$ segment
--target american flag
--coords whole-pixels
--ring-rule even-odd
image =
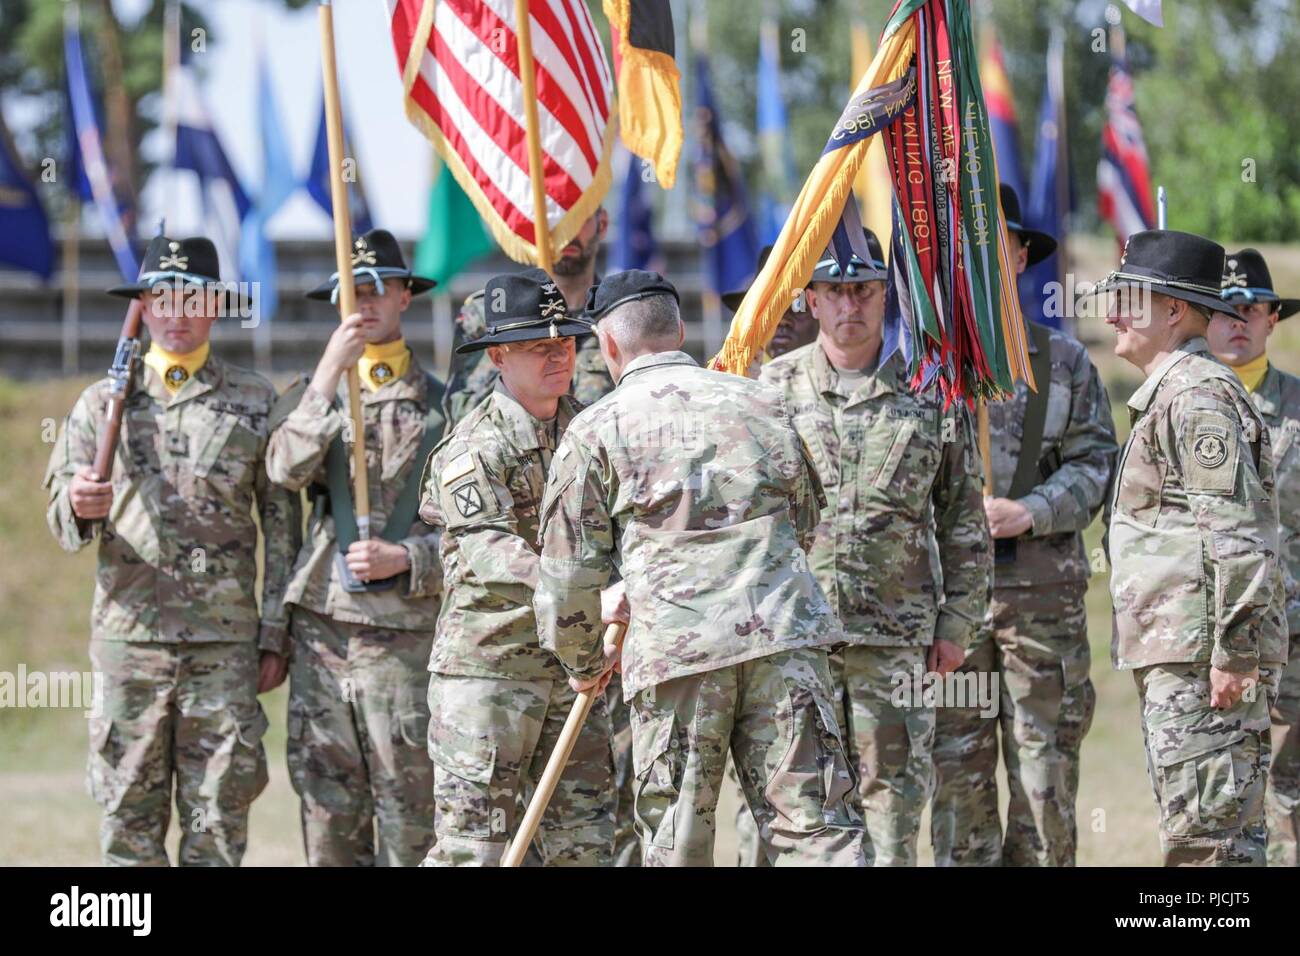
[[[1102,155],[1097,171],[1099,213],[1110,224],[1121,246],[1132,233],[1155,227],[1156,220],[1150,181],[1148,158],[1135,106],[1133,82],[1121,53],[1113,56],[1105,102],[1107,118],[1102,134]]]
[[[537,261],[533,199],[514,0],[387,0],[408,117],[432,142],[506,253],[519,261]],[[611,70],[584,0],[530,0],[528,5],[543,160],[547,224],[553,251],[562,248],[596,209],[610,186],[610,152],[616,134]]]

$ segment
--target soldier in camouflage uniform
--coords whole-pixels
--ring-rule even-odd
[[[979,706],[949,706],[938,709],[934,753],[936,790],[932,802],[931,833],[936,865],[1073,865],[1077,843],[1075,810],[1081,743],[1091,724],[1095,703],[1084,601],[1090,566],[1081,534],[1102,508],[1118,451],[1109,401],[1085,347],[1067,334],[1030,322],[1027,344],[1038,391],[1021,382],[1010,400],[988,404],[992,461],[992,496],[984,500],[995,545],[991,621],[968,650],[960,675],[995,676],[1000,698],[998,720],[982,715]],[[1004,184],[1001,198],[1017,273],[1051,255],[1057,245],[1050,235],[1021,227],[1018,196]],[[996,779],[999,723],[1010,794],[1006,835],[1002,836]]]
[[[442,434],[442,384],[423,369],[401,337],[401,318],[412,297],[433,287],[433,281],[411,274],[391,233],[374,230],[354,240],[352,259],[358,314],[348,317],[333,334],[312,378],[288,388],[273,412],[266,464],[271,480],[295,492],[305,488],[312,503],[308,533],[285,598],[291,609],[291,651],[287,749],[291,781],[301,800],[301,820],[308,864],[315,866],[417,865],[433,842],[433,767],[426,750],[428,664],[442,583],[437,536],[415,513],[424,460]],[[358,365],[373,536],[358,541],[351,497],[352,457],[346,371]],[[336,277],[307,294],[328,303],[338,294]],[[340,561],[340,521],[347,544]]]
[[[491,279],[486,290],[490,321],[486,335],[461,349],[484,348],[501,375],[489,397],[475,407],[430,457],[420,516],[440,529],[446,591],[431,656],[429,750],[435,766],[436,842],[425,865],[498,865],[517,822],[517,798],[529,794],[544,768],[575,698],[559,663],[539,645],[532,600],[537,580],[537,537],[542,493],[553,452],[579,406],[566,394],[573,372],[575,336],[589,334],[590,325],[569,315],[562,294],[544,271],[532,269]],[[599,701],[585,724],[536,837],[542,862],[553,865],[608,865],[613,855],[615,801],[608,713]]]
[[[1204,338],[1210,314],[1231,308],[1219,297],[1225,258],[1222,246],[1196,235],[1155,229],[1131,236],[1117,269],[1098,287],[1110,295],[1107,322],[1116,329],[1116,353],[1148,375],[1128,402],[1133,427],[1117,468],[1108,537],[1114,617],[1113,657],[1116,668],[1133,670],[1139,693],[1149,772],[1160,814],[1161,844],[1166,865],[1264,865],[1267,845],[1264,804],[1271,748],[1268,689],[1286,656],[1286,634],[1280,615],[1277,508],[1270,436],[1236,375],[1210,355]]]
[[[631,735],[629,711],[621,692],[619,679],[616,674],[605,691],[612,727],[612,740],[619,797],[616,842],[616,866],[636,866],[640,855],[632,812],[634,778],[631,766]],[[608,225],[608,214],[599,207],[573,239],[561,249],[559,258],[553,265],[553,278],[565,298],[568,309],[575,313],[584,308],[589,290],[601,281],[596,271],[596,262]],[[492,391],[499,374],[495,366],[485,359],[483,350],[454,354],[445,407],[450,428]],[[614,388],[594,336],[579,338],[571,394],[583,406],[594,404]],[[483,291],[468,296],[457,318],[456,345],[481,338],[486,328],[483,307]]]
[[[717,801],[729,752],[741,771],[747,802],[763,824],[765,854],[772,863],[862,865],[861,825],[848,800],[854,782],[835,720],[825,646],[841,639],[831,608],[807,567],[806,550],[819,513],[820,487],[779,394],[747,379],[702,369],[680,349],[684,333],[674,288],[657,274],[631,270],[605,278],[593,297],[590,315],[598,320],[602,353],[619,385],[610,396],[575,419],[556,452],[543,505],[542,556],[535,604],[541,644],[555,652],[579,687],[601,686],[619,659],[601,647],[602,619],[630,620],[622,655],[623,683],[632,709],[635,809],[645,865],[712,865]],[[602,592],[616,572],[627,597],[620,613],[602,614]]]
[[[1221,296],[1236,307],[1236,318],[1215,312],[1206,339],[1215,356],[1230,366],[1241,379],[1270,435],[1280,519],[1280,557],[1285,584],[1285,614],[1289,636],[1289,655],[1272,712],[1272,761],[1266,798],[1269,833],[1269,865],[1297,867],[1297,842],[1300,835],[1300,379],[1273,366],[1267,356],[1266,343],[1277,323],[1300,310],[1300,299],[1282,298],[1275,292],[1267,265],[1258,250],[1248,249],[1228,254]]]
[[[90,654],[93,668],[104,677],[104,709],[90,721],[89,790],[104,811],[99,834],[106,865],[168,865],[164,844],[174,787],[180,827],[180,865],[239,865],[246,847],[249,806],[268,781],[262,738],[268,722],[256,695],[273,685],[287,636],[282,597],[297,545],[297,501],[268,481],[263,463],[275,390],[262,378],[210,354],[209,329],[230,302],[213,289],[219,275],[216,250],[208,239],[172,240],[159,235],[149,244],[138,281],[109,291],[129,298],[142,297],[152,345],[132,383],[111,473],[102,480],[91,472],[99,437],[103,433],[109,380],[100,380],[82,393],[61,431],[47,470],[48,523],[60,546],[72,553],[99,539]],[[256,596],[258,522],[265,536],[262,614]]]
[[[787,307],[762,356],[763,363],[809,344],[816,339],[819,329],[817,322],[809,313],[800,295]],[[742,867],[766,866],[766,855],[762,852],[755,820],[743,798],[743,791],[733,762],[727,769],[728,786],[741,797],[737,804],[735,825],[737,837],[738,865]],[[747,288],[724,293],[720,297],[724,305],[734,312],[738,310],[748,290]],[[755,272],[761,272],[770,256],[773,247],[770,243],[761,249]]]
[[[846,645],[832,657],[836,696],[850,756],[861,775],[858,792],[866,830],[868,860],[875,865],[915,865],[920,817],[931,790],[935,705],[918,687],[926,672],[946,673],[956,668],[988,609],[992,550],[982,501],[981,468],[968,412],[957,404],[946,410],[935,389],[912,392],[901,354],[883,354],[885,269],[877,239],[867,230],[871,263],[854,257],[842,270],[832,257],[817,263],[804,298],[821,328],[817,341],[766,364],[759,378],[784,393],[799,432],[809,447],[832,506],[823,513],[809,561],[844,625]]]

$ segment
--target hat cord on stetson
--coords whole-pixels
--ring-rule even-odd
[[[381,275],[407,275],[407,269],[396,267],[374,267],[367,266],[352,269],[353,277],[369,275],[372,279],[378,293],[382,296],[386,290]],[[331,291],[331,304],[337,304],[338,294],[338,284],[339,274],[336,270],[329,278],[329,282],[333,283],[334,287]]]
[[[190,281],[196,284],[210,284],[221,280],[189,272],[161,271],[152,270],[141,273],[137,281],[143,284],[152,286],[175,281]]]
[[[1213,296],[1217,298],[1221,296],[1221,288],[1208,286],[1179,280],[1148,275],[1142,275],[1113,270],[1099,285],[1103,286],[1108,284],[1114,279],[1126,279],[1138,282],[1163,285]]]

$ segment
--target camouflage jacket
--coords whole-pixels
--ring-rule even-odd
[[[351,593],[343,589],[335,562],[337,547],[329,500],[326,462],[329,445],[348,425],[347,379],[341,379],[332,404],[301,380],[286,390],[273,411],[265,465],[272,481],[295,492],[306,488],[312,505],[307,530],[284,600],[341,621],[383,628],[433,630],[442,582],[437,533],[417,518],[397,542],[407,550],[411,568],[400,575],[394,588],[384,591]],[[419,474],[425,462],[416,460],[431,401],[436,409],[441,400],[441,384],[431,395],[429,378],[413,354],[406,374],[377,391],[361,388],[371,515],[371,535],[377,537],[384,532],[388,518],[410,476]],[[352,441],[345,441],[350,483],[353,468]]]
[[[1285,630],[1273,604],[1280,581],[1278,569],[1278,518],[1270,437],[1235,374],[1211,356],[1203,337],[1188,340],[1150,375],[1128,402],[1133,428],[1120,458],[1112,501],[1108,544],[1112,568],[1110,586],[1114,610],[1112,656],[1116,668],[1127,669],[1172,662],[1205,662],[1232,673],[1246,673],[1258,664],[1285,661]]]
[[[553,650],[570,672],[587,678],[599,671],[601,656],[600,592],[616,571],[626,584],[632,620],[623,646],[622,680],[627,697],[666,680],[720,668],[789,649],[843,642],[828,601],[808,568],[806,551],[818,521],[821,489],[780,394],[745,378],[702,369],[687,354],[675,351],[638,357],[629,364],[615,392],[574,419],[555,456],[543,505],[541,573],[535,603],[542,646]]]
[[[461,355],[453,351],[450,375],[443,407],[450,429],[491,393],[499,377],[498,371],[487,358],[485,350]],[[598,341],[594,334],[578,339],[576,362],[571,394],[584,406],[592,404],[610,392],[614,386],[599,349]],[[479,290],[466,298],[457,321],[453,347],[479,338],[487,331],[483,307],[483,291]]]
[[[113,505],[106,520],[80,523],[73,514],[67,489],[78,468],[92,465],[104,420],[109,383],[106,378],[85,389],[65,422],[52,454],[44,482],[49,492],[47,519],[54,536],[66,551],[77,551],[99,536],[98,566],[92,616],[92,639],[141,642],[191,642],[256,641],[261,649],[282,652],[287,648],[287,619],[282,600],[301,532],[297,497],[271,484],[263,467],[275,390],[265,379],[213,356],[172,396],[156,373],[141,363],[124,411],[122,432],[112,467]],[[261,621],[256,597],[258,528],[254,511],[265,536]]]
[[[1047,406],[1037,470],[1038,484],[1019,500],[1032,514],[1033,527],[1016,541],[1016,561],[995,567],[994,582],[997,587],[1019,587],[1087,580],[1090,567],[1081,535],[1103,506],[1119,450],[1109,400],[1085,347],[1069,335],[1052,329],[1050,336],[1050,381],[1037,383],[1039,389],[1047,389]],[[1020,381],[1012,398],[989,404],[993,496],[1007,497],[1019,462],[1025,415],[1030,393],[1028,385]],[[1034,338],[1029,338],[1030,352],[1037,352]]]
[[[925,646],[940,638],[967,647],[985,617],[991,589],[991,544],[982,496],[982,473],[969,412],[957,405],[946,411],[935,391],[917,395],[901,383],[906,370],[896,355],[848,394],[820,343],[816,341],[765,364],[759,378],[784,392],[800,434],[810,448],[831,506],[823,513],[809,561],[843,623],[848,643],[878,646]]]
[[[1269,432],[1273,455],[1276,494],[1281,522],[1279,548],[1282,569],[1286,583],[1285,607],[1289,634],[1300,637],[1300,378],[1270,366],[1263,380],[1250,397]]]
[[[560,678],[564,675],[553,657],[539,646],[532,598],[537,582],[537,540],[541,501],[551,458],[561,434],[578,411],[578,405],[562,397],[555,420],[539,422],[498,382],[488,399],[474,408],[428,459],[420,514],[426,522],[442,528],[441,555],[445,577],[445,596],[438,619],[430,670],[445,674],[515,679]]]

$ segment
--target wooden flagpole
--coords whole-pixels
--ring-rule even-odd
[[[520,867],[535,835],[541,820],[570,757],[580,731],[597,696],[593,689],[579,692],[559,737],[520,824],[502,861],[502,867]],[[605,631],[602,644],[606,647],[621,646],[625,633],[625,625],[613,622]]]
[[[545,186],[537,102],[535,68],[532,54],[529,0],[515,0],[517,43],[523,91],[530,173],[534,204],[534,244],[537,251],[537,265],[549,274],[552,270],[553,262],[545,197]]]
[[[352,232],[347,187],[343,178],[344,146],[341,108],[336,66],[331,0],[320,0],[319,17],[333,217],[340,321],[356,312],[355,288],[352,270],[351,237]],[[359,540],[369,539],[370,509],[363,417],[361,411],[359,370],[354,364],[348,372],[349,413],[352,431],[354,509]]]

